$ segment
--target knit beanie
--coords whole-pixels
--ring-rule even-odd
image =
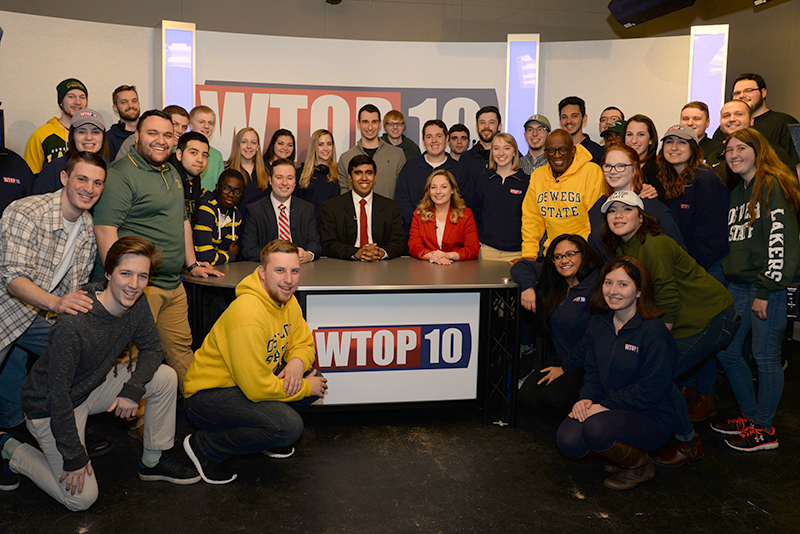
[[[70,78],[64,80],[57,85],[57,102],[60,107],[65,97],[68,92],[74,89],[78,89],[84,92],[88,100],[88,91],[85,85],[80,81],[74,78]]]

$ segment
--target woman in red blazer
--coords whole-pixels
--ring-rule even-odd
[[[465,204],[453,175],[448,170],[440,169],[434,171],[429,177],[426,183],[424,196],[415,210],[410,230],[409,249],[411,256],[442,265],[449,265],[454,261],[477,260],[480,246],[476,224],[472,212]]]

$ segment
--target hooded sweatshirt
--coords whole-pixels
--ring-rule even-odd
[[[26,146],[23,157],[34,174],[38,174],[42,169],[45,164],[64,155],[67,151],[68,147],[68,138],[69,130],[62,125],[58,117],[53,117],[47,123],[35,130],[29,139]]]
[[[65,471],[74,471],[85,466],[90,459],[81,443],[73,412],[75,408],[84,402],[95,389],[103,383],[108,372],[130,372],[131,376],[117,396],[126,398],[138,403],[144,394],[146,385],[152,378],[161,363],[163,356],[159,335],[146,297],[143,293],[133,306],[119,317],[108,312],[96,297],[104,288],[102,282],[83,286],[94,303],[90,312],[74,315],[62,314],[50,330],[48,344],[41,357],[36,361],[23,386],[22,399],[23,410],[28,419],[52,418],[50,424],[57,447],[63,458]],[[116,365],[117,358],[132,341],[137,341],[139,352],[135,370],[131,371],[131,366]]]
[[[743,180],[735,186],[730,195],[730,208],[728,212],[728,236],[729,252],[721,264],[726,278],[735,284],[756,284],[756,298],[767,300],[770,292],[785,290],[787,286],[796,282],[798,267],[800,263],[800,247],[797,240],[798,232],[798,220],[797,215],[785,198],[782,188],[773,178],[769,177],[773,182],[773,189],[768,199],[770,210],[768,214],[760,205],[756,206],[756,220],[751,227],[748,206],[753,194],[753,182],[746,184]]]
[[[592,232],[588,212],[603,193],[604,176],[599,166],[593,163],[591,153],[579,144],[572,163],[563,174],[555,178],[549,164],[536,169],[531,177],[530,184],[522,205],[522,256],[528,258],[538,258],[540,242],[547,231],[547,238],[542,253],[545,253],[552,239],[565,233],[581,235],[586,240]]]
[[[253,402],[272,401],[295,402],[311,395],[311,383],[303,378],[303,385],[297,394],[287,397],[283,390],[284,380],[276,377],[276,370],[283,364],[297,357],[303,362],[304,372],[310,371],[315,359],[315,347],[311,333],[294,295],[286,304],[279,305],[270,297],[262,285],[257,269],[236,286],[236,300],[231,304],[214,325],[197,352],[187,372],[184,384],[184,394],[187,398],[200,391],[208,389],[239,387],[246,397]]]

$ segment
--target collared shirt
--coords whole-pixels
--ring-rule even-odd
[[[367,218],[367,228],[369,243],[374,243],[372,232],[371,222],[372,218],[372,208],[373,194],[371,191],[367,197],[362,197],[354,191],[351,191],[356,215],[356,225],[359,230],[361,226],[361,202],[362,198],[367,201],[365,207]],[[357,234],[356,242],[354,246],[357,248],[361,248],[367,244],[360,243],[360,230]]]
[[[529,153],[524,156],[520,159],[520,167],[526,174],[531,175],[534,170],[546,164],[547,162],[546,156],[544,152],[535,158]]]
[[[68,235],[63,223],[62,200],[62,189],[56,192],[24,198],[13,203],[6,209],[0,222],[0,320],[0,350],[16,340],[31,324],[40,310],[10,295],[7,289],[9,283],[19,277],[25,277],[44,290],[48,289],[52,283],[55,267],[60,262],[66,247]],[[78,220],[81,226],[76,242],[73,265],[53,291],[53,295],[62,296],[75,291],[88,282],[94,263],[96,248],[92,217],[85,211]]]
[[[276,221],[280,221],[280,205],[282,204],[285,206],[287,218],[291,221],[291,214],[290,216],[291,208],[291,195],[285,202],[281,202],[272,194],[270,194],[270,198],[276,217]]]

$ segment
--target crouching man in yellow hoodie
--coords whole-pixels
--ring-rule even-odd
[[[202,430],[184,438],[184,448],[205,481],[211,484],[227,484],[238,476],[222,463],[232,455],[262,452],[274,458],[286,458],[294,452],[292,445],[302,433],[303,421],[299,414],[327,391],[327,380],[311,368],[316,356],[313,339],[294,294],[299,282],[300,261],[297,247],[289,241],[273,240],[261,252],[261,265],[236,287],[236,298],[215,324],[195,355],[184,382],[185,408],[189,419]]]

